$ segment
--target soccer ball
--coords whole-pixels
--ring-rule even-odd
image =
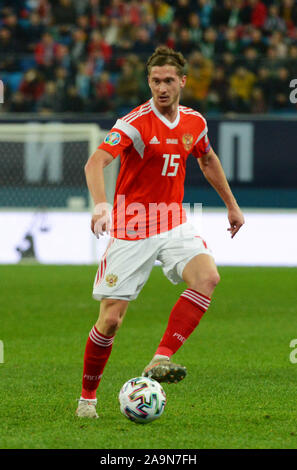
[[[138,423],[145,424],[153,421],[161,416],[164,410],[166,403],[166,395],[161,385],[155,380],[145,377],[136,377],[127,381],[122,387],[119,394],[120,409],[122,414],[130,420]]]

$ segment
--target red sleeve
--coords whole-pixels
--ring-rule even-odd
[[[113,128],[106,136],[104,140],[98,147],[98,149],[102,149],[111,154],[115,158],[122,154],[124,150],[130,147],[133,143],[131,139],[123,132],[119,129]]]
[[[207,153],[208,153],[211,147],[210,144],[207,133],[195,144],[195,145],[193,148],[192,153],[195,158],[200,158]]]

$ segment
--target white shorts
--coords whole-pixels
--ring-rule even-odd
[[[213,256],[211,251],[204,240],[197,234],[195,228],[188,222],[187,222],[171,230],[148,238],[137,240],[127,240],[111,238],[104,254],[101,259],[95,279],[93,289],[93,298],[100,301],[103,298],[121,299],[129,301],[136,299],[147,280],[154,265],[157,260],[161,263],[164,274],[173,284],[177,284],[183,281],[182,276],[183,271],[187,263],[194,257],[199,254],[205,254]]]

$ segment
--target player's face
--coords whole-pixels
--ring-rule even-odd
[[[181,90],[185,85],[186,81],[186,76],[181,77],[177,73],[176,67],[169,65],[165,65],[163,66],[153,66],[149,76],[148,81],[152,94],[155,104],[161,111],[169,108],[173,106],[178,105],[180,96]]]

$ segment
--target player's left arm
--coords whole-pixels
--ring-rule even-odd
[[[220,161],[218,157],[212,148],[210,148],[209,152],[197,159],[200,167],[205,177],[214,188],[224,202],[228,210],[228,218],[230,225],[229,229],[232,239],[244,223],[244,217],[230,188]]]

